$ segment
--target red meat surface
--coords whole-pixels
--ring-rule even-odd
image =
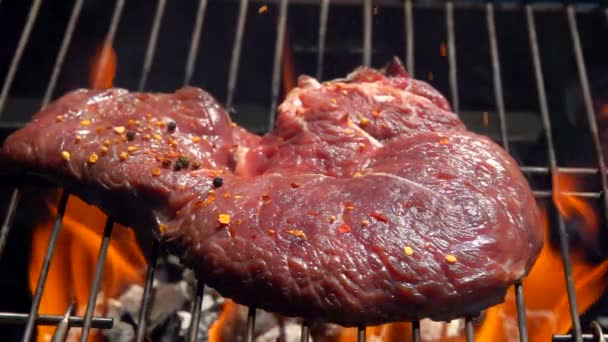
[[[227,114],[209,94],[197,88],[184,88],[172,94],[132,93],[118,88],[105,91],[78,90],[68,94],[37,113],[32,122],[6,139],[1,152],[3,159],[30,171],[53,176],[75,194],[98,206],[139,233],[153,231],[207,284],[240,303],[284,314],[348,325],[374,324],[423,318],[448,319],[473,314],[503,300],[507,288],[528,273],[543,244],[542,226],[532,193],[516,162],[492,140],[467,131],[441,95],[426,83],[412,79],[397,60],[380,70],[361,67],[344,79],[321,83],[310,77],[300,77],[298,87],[289,93],[279,108],[276,129],[261,138],[233,124]]]

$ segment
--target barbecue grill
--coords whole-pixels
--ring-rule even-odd
[[[599,202],[604,219],[608,213],[606,165],[602,152],[594,102],[577,18],[583,16],[608,21],[608,10],[598,4],[482,2],[387,0],[278,0],[268,1],[240,0],[224,1],[235,9],[234,22],[225,22],[231,33],[225,87],[215,89],[197,81],[198,62],[210,47],[201,45],[210,7],[223,1],[201,0],[196,4],[188,3],[194,16],[189,37],[181,37],[189,42],[186,59],[178,62],[183,65],[182,84],[201,85],[224,100],[226,107],[237,112],[236,119],[247,120],[239,114],[237,90],[244,57],[250,59],[244,45],[247,39],[247,23],[262,5],[267,5],[269,21],[273,24],[272,36],[266,36],[275,48],[267,54],[272,55],[268,84],[259,83],[253,87],[265,89],[267,99],[258,101],[266,116],[252,126],[260,132],[274,125],[274,111],[281,97],[281,79],[285,66],[285,47],[291,20],[299,20],[288,11],[295,6],[314,12],[319,24],[308,29],[315,34],[316,44],[305,46],[293,44],[293,50],[308,56],[315,68],[308,71],[320,78],[332,71],[326,62],[335,47],[326,40],[332,25],[331,11],[337,8],[347,8],[358,13],[362,28],[358,47],[351,47],[344,53],[367,66],[380,59],[374,55],[377,39],[373,36],[378,11],[390,12],[401,18],[401,23],[391,22],[392,27],[403,35],[403,45],[399,47],[409,72],[415,76],[425,75],[418,70],[420,62],[415,59],[416,46],[424,33],[416,32],[415,21],[420,12],[432,10],[442,18],[443,27],[436,28],[445,39],[447,89],[441,89],[450,99],[456,112],[460,113],[469,108],[459,78],[459,41],[465,41],[468,37],[456,35],[457,19],[455,12],[475,11],[483,20],[477,24],[487,30],[486,41],[478,44],[489,48],[479,53],[489,54],[490,79],[493,85],[493,111],[498,121],[496,138],[504,148],[517,156],[518,137],[513,137],[509,125],[509,113],[505,107],[509,104],[505,97],[504,67],[501,63],[501,46],[506,43],[498,39],[496,13],[515,13],[521,15],[522,30],[527,31],[527,42],[519,42],[529,48],[536,95],[529,95],[538,107],[540,127],[546,148],[543,153],[547,163],[534,162],[521,168],[531,181],[538,201],[548,201],[554,194],[550,183],[534,180],[564,174],[596,179],[597,187],[592,191],[563,193]],[[540,37],[536,21],[539,14],[560,18],[566,22],[569,35],[561,37],[570,46],[582,101],[586,134],[592,138],[586,150],[594,150],[591,166],[573,167],[558,163],[554,130],[565,118],[551,112],[542,57],[554,51],[541,51]],[[11,95],[23,67],[27,50],[32,48],[31,35],[36,26],[44,27],[45,22],[38,21],[39,14],[50,9],[44,7],[42,0],[32,0],[28,8],[21,6],[24,22],[7,70],[0,70],[0,127],[4,135],[24,124],[29,119],[23,113],[32,113],[40,104],[45,105],[61,90],[60,80],[86,0],[75,0],[62,29],[61,43],[54,56],[50,75],[40,76],[46,83],[37,105],[20,105]],[[0,312],[0,324],[21,324],[25,326],[23,341],[31,341],[36,325],[58,325],[56,336],[61,337],[71,327],[82,327],[82,340],[86,340],[92,328],[105,329],[112,327],[112,318],[94,317],[94,308],[113,228],[113,220],[108,217],[99,251],[85,316],[40,315],[38,311],[52,258],[61,228],[69,193],[63,192],[45,258],[28,313]],[[590,327],[582,326],[577,310],[577,301],[572,273],[567,224],[561,215],[556,214],[555,220],[567,289],[572,325],[571,334],[552,336],[555,341],[603,341],[602,328],[595,320]],[[139,45],[144,53],[137,68],[138,80],[132,87],[143,91],[154,75],[153,66],[158,53],[157,42],[164,29],[173,24],[167,21],[167,0],[156,0],[154,11],[149,11],[148,25],[134,30],[147,33]],[[149,261],[141,310],[137,327],[137,341],[143,341],[153,280],[159,253],[159,245],[155,244]],[[0,258],[9,240],[13,221],[20,199],[20,188],[13,188],[0,232]],[[104,40],[112,44],[117,38],[118,28],[126,8],[126,0],[116,0],[104,31]],[[522,283],[515,285],[520,341],[528,341]],[[205,282],[200,278],[192,310],[192,322],[199,322]],[[257,309],[249,308],[246,341],[252,341]],[[467,341],[474,341],[473,317],[465,317]],[[420,341],[420,322],[413,322],[413,341]],[[191,323],[189,340],[195,341],[199,324]],[[301,341],[309,340],[309,326],[303,322]],[[365,326],[358,329],[358,341],[365,341]],[[0,16],[8,4],[0,2]]]

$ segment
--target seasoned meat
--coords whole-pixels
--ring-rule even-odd
[[[448,319],[473,314],[502,300],[508,287],[528,273],[542,246],[542,229],[534,198],[514,159],[492,141],[468,131],[438,92],[427,84],[410,78],[397,60],[381,70],[360,67],[345,79],[322,83],[304,76],[279,108],[276,129],[260,139],[237,126],[205,91],[189,87],[172,94],[131,93],[120,89],[101,91],[80,90],[70,93],[41,111],[28,126],[7,138],[1,155],[13,164],[56,177],[74,193],[99,206],[120,221],[134,227],[139,233],[152,230],[188,263],[205,283],[240,303],[284,314],[348,325],[372,324],[421,318]]]

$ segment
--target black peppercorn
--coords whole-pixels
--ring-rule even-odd
[[[171,121],[169,122],[167,127],[169,132],[174,132],[177,126],[177,124],[175,122]]]
[[[182,168],[187,168],[190,164],[189,158],[185,156],[181,156],[178,158],[178,162],[181,164]]]
[[[215,177],[213,180],[213,186],[216,188],[218,188],[222,186],[223,184],[223,179],[220,177]]]

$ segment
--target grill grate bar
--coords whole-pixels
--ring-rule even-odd
[[[51,100],[63,63],[72,39],[73,33],[82,8],[83,0],[76,0],[73,6],[69,21],[65,31],[63,39],[55,61],[51,76],[42,101],[42,107],[46,106]]]
[[[157,6],[154,18],[146,51],[143,67],[142,74],[139,82],[138,89],[139,91],[143,91],[148,78],[149,73],[152,65],[156,50],[156,47],[158,39],[158,35],[160,28],[163,16],[166,3],[166,0],[158,0]]]
[[[528,334],[526,320],[526,310],[524,298],[523,285],[521,281],[515,284],[516,305],[517,311],[518,323],[520,342],[528,342]]]
[[[191,42],[186,65],[184,80],[184,85],[189,85],[194,71],[198,48],[200,41],[200,37],[202,30],[203,23],[207,5],[207,0],[200,0],[198,8],[191,40]]]
[[[247,13],[248,4],[248,0],[240,0],[239,13],[237,23],[237,28],[235,34],[235,38],[232,53],[231,63],[229,69],[229,74],[228,78],[226,108],[229,109],[232,105],[235,90],[237,81],[239,65],[240,64],[241,50]]]
[[[414,68],[414,26],[412,6],[412,0],[404,0],[404,18],[405,28],[406,50],[406,63],[407,69],[410,74],[413,77],[415,73]]]
[[[4,106],[18,68],[26,46],[29,40],[30,34],[37,17],[41,3],[41,0],[34,0],[32,5],[28,14],[27,20],[19,40],[17,48],[13,57],[0,94],[0,118],[2,115],[2,111]]]
[[[455,113],[459,113],[459,100],[458,87],[457,70],[455,40],[454,17],[454,5],[452,1],[448,0],[445,4],[446,26],[448,44],[447,49],[449,65],[449,81],[451,92],[451,101]]]
[[[469,342],[474,342],[475,338],[474,337],[474,331],[473,322],[471,317],[466,317],[465,319],[465,323],[466,341]]]
[[[282,66],[282,58],[285,36],[287,18],[288,0],[281,0],[280,4],[278,21],[277,26],[277,34],[275,44],[275,50],[273,64],[273,69],[271,89],[271,104],[269,114],[269,119],[268,130],[270,130],[274,127],[275,113],[275,108],[278,102],[279,89]]]
[[[91,322],[96,304],[97,295],[99,290],[101,280],[103,275],[106,257],[110,242],[114,223],[113,218],[107,217],[103,235],[96,263],[96,267],[92,284],[89,295],[86,309],[85,318],[80,340],[82,342],[87,342],[91,326]]]
[[[597,199],[601,198],[602,194],[601,192],[576,192],[564,191],[560,191],[559,196],[571,196],[583,198]],[[536,198],[549,198],[553,197],[553,191],[547,190],[536,190],[532,192]]]
[[[358,327],[358,336],[357,341],[360,342],[365,342],[366,340],[366,328],[364,327]]]
[[[372,15],[372,0],[363,0],[363,19],[364,24],[363,39],[363,51],[362,64],[366,66],[370,66],[372,61],[372,26],[373,22]]]
[[[496,106],[498,113],[500,124],[501,143],[507,152],[510,152],[510,146],[509,148],[507,129],[504,100],[503,95],[501,71],[498,47],[494,13],[494,6],[492,2],[487,2],[486,7],[486,19],[489,38],[492,67]]]
[[[254,340],[254,334],[256,315],[256,308],[254,307],[249,307],[248,312],[246,326],[246,336],[245,341],[248,342],[253,342]]]
[[[550,121],[544,83],[535,23],[533,9],[528,2],[525,6],[525,11],[530,43],[532,54],[534,70],[541,113],[542,120],[548,145],[548,153],[552,176],[558,175],[556,158],[553,141]],[[575,342],[582,342],[580,319],[577,312],[577,302],[572,273],[572,267],[569,253],[568,238],[563,219],[561,215],[558,215],[558,226],[561,254],[565,276],[572,327],[574,332]],[[557,184],[553,184],[557,191]]]
[[[24,313],[12,313],[0,312],[0,324],[26,324],[30,316]],[[60,323],[64,316],[60,315],[46,315],[38,315],[35,320],[35,325],[50,326],[54,326]],[[92,321],[92,328],[108,329],[112,327],[114,321],[110,318],[102,317],[94,317]],[[69,327],[83,327],[84,317],[76,316],[69,316]]]
[[[301,337],[300,341],[303,342],[308,342],[309,340],[310,333],[308,324],[307,322],[303,322],[301,328],[302,326],[301,333]]]
[[[35,325],[38,316],[38,312],[43,292],[47,279],[51,261],[54,253],[59,235],[69,196],[68,192],[64,190],[62,193],[59,203],[55,222],[49,241],[47,249],[37,283],[32,302],[24,333],[23,341],[28,342],[32,339]],[[58,324],[61,320],[61,317],[57,322]]]
[[[412,322],[412,342],[420,342],[421,338],[420,331],[420,321],[417,320]]]
[[[601,182],[604,193],[608,192],[608,181],[606,176],[606,168],[605,161],[599,136],[597,122],[587,74],[581,45],[580,36],[578,31],[575,8],[574,4],[569,4],[566,8],[570,32],[571,32],[579,78],[580,82],[590,131],[591,131],[594,145],[597,155],[598,165],[601,172]],[[603,196],[604,212],[604,217],[608,217],[608,196]]]
[[[317,64],[316,77],[319,81],[322,79],[323,71],[323,65],[325,54],[326,35],[330,0],[322,0],[320,8],[319,22],[318,39],[318,45]]]
[[[14,188],[12,193],[7,211],[0,232],[0,259],[2,257],[7,238],[9,234],[16,211],[18,205],[19,197],[19,188]]]
[[[145,338],[148,313],[152,298],[152,290],[155,271],[157,266],[160,248],[160,243],[155,239],[152,246],[152,253],[147,270],[144,291],[142,298],[137,325],[136,342],[143,342]]]
[[[196,342],[200,323],[203,298],[205,285],[203,281],[199,279],[196,289],[196,293],[194,302],[192,307],[191,318],[191,322],[188,341],[191,342]]]
[[[57,325],[55,331],[51,340],[51,342],[61,342],[65,341],[70,328],[69,323],[69,317],[73,312],[75,308],[75,302],[72,302],[68,307],[63,318]]]

